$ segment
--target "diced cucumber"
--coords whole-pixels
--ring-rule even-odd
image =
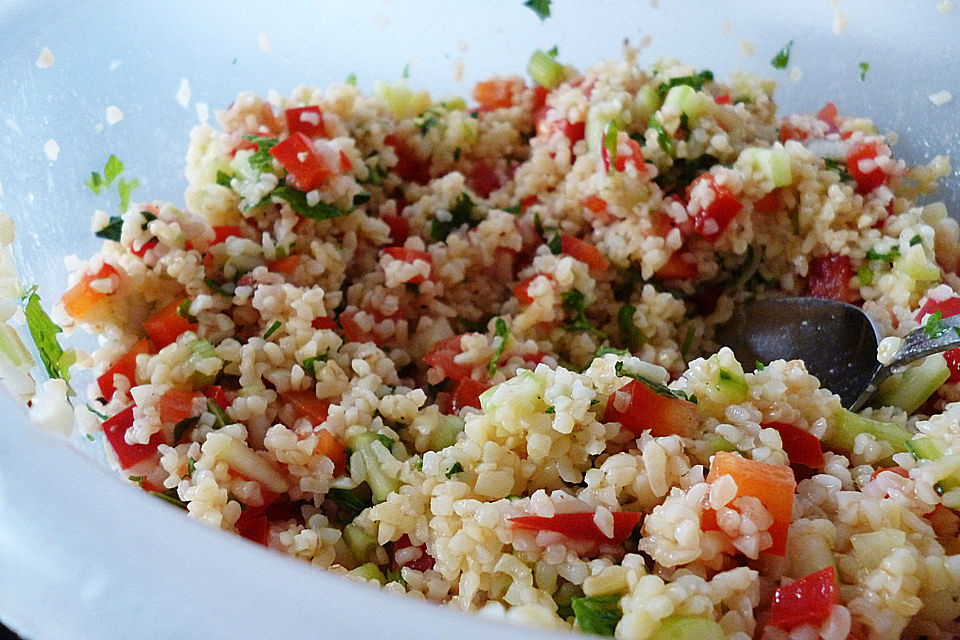
[[[943,454],[939,447],[929,438],[925,436],[918,436],[906,443],[907,449],[917,460],[927,459],[930,460],[940,460]],[[960,488],[960,473],[955,473],[942,479],[937,483],[940,489],[945,492]]]
[[[707,102],[708,98],[691,87],[687,85],[678,85],[669,89],[664,99],[662,109],[675,111],[686,115],[691,122],[695,120],[705,113],[709,106]]]
[[[721,364],[719,354],[715,354],[709,359],[717,364],[717,371],[712,382],[712,387],[722,396],[722,400],[730,404],[736,404],[746,401],[749,396],[748,387],[742,367],[737,361],[732,359]]]
[[[387,581],[384,575],[377,565],[370,563],[366,563],[347,572],[348,575],[360,577],[369,580],[377,580],[381,585],[385,585]]]
[[[556,61],[554,57],[544,51],[536,50],[532,55],[528,64],[527,70],[531,78],[538,84],[547,89],[552,89],[559,85],[563,78],[564,71],[562,65]]]
[[[726,636],[721,626],[715,621],[705,617],[686,615],[672,615],[662,620],[658,629],[650,636],[648,640],[724,640]]]
[[[869,433],[879,440],[890,443],[896,452],[907,452],[907,443],[914,435],[904,427],[871,419],[841,408],[835,417],[836,429],[834,433],[823,441],[831,448],[844,453],[852,453],[855,439],[860,433]]]
[[[898,271],[917,281],[937,281],[940,277],[940,270],[938,266],[930,261],[927,257],[922,244],[918,244],[912,246],[904,253],[893,261],[893,268]]]
[[[391,85],[379,81],[374,83],[373,92],[383,100],[398,119],[412,118],[426,110],[431,106],[431,100],[429,94],[424,91],[413,92],[404,82]]]
[[[634,109],[633,109],[635,121],[647,122],[650,116],[662,105],[657,91],[655,87],[649,83],[642,86],[635,96]]]
[[[831,566],[835,566],[834,554],[827,540],[815,532],[806,532],[800,535],[795,535],[792,531],[787,540],[785,553],[786,565],[786,574],[794,578],[799,578]]]
[[[874,569],[880,566],[881,562],[896,549],[903,547],[906,541],[906,533],[897,529],[886,528],[865,533],[851,535],[851,541],[855,554],[862,567],[869,569]]]
[[[355,523],[351,522],[344,527],[343,534],[343,539],[352,552],[355,560],[362,562],[370,558],[372,552],[377,545],[377,541],[375,537],[368,533]]]
[[[6,324],[0,324],[0,357],[5,363],[15,367],[20,367],[33,362],[32,357],[19,336],[13,328]]]
[[[751,147],[743,150],[734,165],[746,173],[758,173],[773,183],[774,187],[779,187],[791,184],[792,180],[791,160],[789,155],[783,148],[765,148]]]
[[[723,451],[732,452],[736,452],[737,448],[725,438],[721,436],[717,436],[710,441],[710,449],[714,452]]]
[[[606,132],[612,127],[620,130],[624,128],[617,111],[605,110],[595,107],[591,107],[587,114],[585,129],[585,138],[587,141],[589,150],[594,151],[599,150],[603,143]]]
[[[479,397],[482,411],[488,415],[502,407],[508,407],[514,410],[521,408],[531,412],[542,412],[547,408],[542,398],[545,385],[543,377],[530,370],[521,369],[516,376],[485,391]]]
[[[202,387],[214,384],[216,377],[216,373],[210,374],[197,370],[197,365],[203,360],[210,358],[219,358],[219,354],[217,350],[210,341],[198,338],[188,344],[191,354],[188,360],[188,366],[195,370],[190,378],[190,382],[195,387]]]
[[[454,415],[441,415],[439,419],[439,424],[430,435],[429,444],[430,450],[437,451],[441,450],[456,443],[460,433],[464,431],[464,420],[458,416]]]
[[[370,488],[374,505],[385,501],[389,494],[400,488],[400,480],[384,470],[380,459],[375,451],[376,447],[382,447],[389,452],[377,435],[371,432],[364,432],[351,437],[348,444],[355,454],[361,456],[366,470],[364,478]]]
[[[916,411],[950,377],[950,372],[943,354],[935,354],[925,358],[921,364],[910,368],[887,379],[880,387],[877,400],[880,405],[897,407],[910,414]]]

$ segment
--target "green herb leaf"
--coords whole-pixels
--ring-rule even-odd
[[[551,414],[551,415],[556,413],[556,410],[554,406],[549,406],[545,411],[546,414]]]
[[[603,135],[602,143],[604,149],[607,153],[608,173],[613,174],[616,170],[617,149],[618,147],[619,126],[615,122],[611,121],[606,124]]]
[[[648,123],[648,128],[653,129],[656,133],[658,146],[666,153],[671,156],[675,153],[675,148],[673,140],[666,132],[663,126],[656,120],[656,114],[651,114]]]
[[[371,163],[366,165],[369,173],[365,179],[356,179],[359,184],[378,186],[382,184],[387,174],[387,170],[382,168],[377,163]]]
[[[759,360],[755,361],[755,370],[758,371],[762,371],[765,369],[765,365],[760,361]]]
[[[522,212],[522,205],[518,203],[516,205],[502,209],[504,211],[513,215],[520,215]]]
[[[882,253],[873,248],[867,251],[866,256],[868,260],[881,260],[890,262],[900,256],[900,251],[898,246],[894,245],[889,248],[886,252]]]
[[[661,172],[653,181],[668,195],[683,190],[698,176],[720,162],[715,156],[705,154],[696,158],[690,159],[679,158],[674,160],[672,165]],[[658,145],[660,140],[658,135]]]
[[[123,179],[120,179],[117,184],[117,189],[120,199],[119,207],[122,212],[125,212],[129,206],[131,192],[139,186],[138,180],[134,179],[127,181]]]
[[[111,155],[106,163],[104,173],[105,184],[108,185],[122,173],[124,169],[124,165],[115,155]]]
[[[102,189],[106,184],[101,175],[97,172],[91,172],[91,177],[85,183],[95,195],[99,195]]]
[[[526,0],[523,4],[524,6],[529,8],[536,13],[541,20],[544,20],[551,15],[551,0]]]
[[[431,222],[430,229],[430,233],[432,238],[437,241],[445,241],[449,234],[454,230],[465,224],[471,227],[476,225],[479,221],[476,217],[476,206],[468,194],[463,192],[458,198],[455,204],[450,211],[450,220],[441,221],[435,217]]]
[[[196,470],[195,464],[196,462],[194,458],[188,456],[187,473],[181,479],[193,478],[192,477]]]
[[[123,220],[120,216],[111,216],[109,219],[108,224],[95,233],[95,236],[108,240],[119,242],[121,235]]]
[[[683,343],[681,346],[681,356],[685,363],[688,360],[689,353],[696,335],[696,331],[694,325],[692,324],[688,326],[688,328]]]
[[[640,347],[643,343],[644,338],[634,322],[634,317],[636,310],[635,306],[626,304],[619,309],[617,316],[617,321],[623,343],[630,351],[634,351]]]
[[[924,333],[929,337],[933,339],[939,338],[951,328],[944,323],[941,311],[936,311],[929,315],[924,326]]]
[[[95,441],[95,437],[91,434],[87,433],[89,434],[85,434],[85,436],[88,440],[92,442]]]
[[[496,374],[499,361],[505,350],[510,333],[509,329],[503,318],[498,317],[495,322],[495,327],[494,338],[500,338],[500,343],[494,356],[488,364],[487,369],[488,374],[492,376]]]
[[[842,181],[850,181],[852,178],[849,172],[845,161],[838,160],[830,158],[823,158],[826,168],[839,174]]]
[[[450,478],[454,475],[459,473],[463,471],[463,467],[459,461],[454,463],[446,473],[446,477]]]
[[[909,246],[914,246],[922,243],[922,238],[919,234],[914,236],[913,236],[909,242]]]
[[[320,221],[339,217],[351,212],[342,210],[332,204],[321,201],[314,205],[308,204],[306,194],[288,185],[282,185],[273,190],[272,195],[286,201],[296,213],[306,218]]]
[[[546,243],[547,245],[553,255],[559,255],[562,250],[562,240],[561,236],[559,232],[556,232]]]
[[[177,313],[178,317],[185,319],[191,323],[197,323],[197,317],[190,314],[189,310],[191,306],[193,301],[190,299],[186,299],[177,307]]]
[[[376,434],[376,438],[382,443],[385,448],[389,451],[393,448],[394,440],[384,434]]]
[[[656,381],[652,381],[640,375],[624,370],[623,362],[618,362],[615,366],[615,371],[617,375],[631,378],[640,382],[659,395],[665,397],[691,401],[687,394],[679,391],[674,391],[670,389],[665,385]],[[723,372],[721,369],[721,377]]]
[[[219,169],[216,174],[216,184],[226,187],[231,187],[232,175],[225,172]]]
[[[209,277],[204,277],[203,281],[206,286],[216,293],[226,296],[233,296],[233,291],[228,288],[233,286],[232,283],[226,284],[221,284]]]
[[[187,504],[179,498],[176,488],[172,488],[161,492],[151,491],[148,493],[172,505],[184,510],[187,510]]]
[[[263,335],[263,339],[267,339],[283,325],[280,321],[274,321]]]
[[[108,416],[98,411],[91,406],[92,405],[87,404],[86,407],[89,411],[98,417],[102,420],[107,420]]]
[[[858,66],[860,71],[859,75],[861,81],[866,81],[866,76],[868,72],[870,67],[869,63],[864,61],[860,62]]]
[[[872,284],[873,278],[873,272],[868,265],[864,264],[859,268],[858,273],[858,277],[861,286],[868,286]]]
[[[684,76],[672,78],[666,82],[660,83],[657,89],[658,96],[662,101],[671,88],[678,86],[689,86],[696,91],[700,91],[704,83],[713,81],[714,76],[711,70],[704,70],[697,74],[689,76]]]
[[[357,84],[357,77],[355,73],[350,73],[347,77],[345,81],[346,84],[352,86],[356,86]]]
[[[272,171],[273,165],[273,159],[268,150],[279,143],[279,139],[274,137],[266,137],[249,134],[242,136],[247,140],[252,142],[257,145],[257,150],[249,157],[248,162],[253,169],[259,172],[265,172]]]
[[[365,509],[372,506],[372,502],[361,499],[357,494],[350,490],[334,487],[328,491],[327,496],[333,500],[342,508],[352,513],[354,517],[359,514]]]
[[[229,424],[233,424],[234,422],[220,405],[212,399],[208,399],[207,404],[207,411],[215,416],[215,422],[213,426],[214,429],[219,429]]]
[[[366,192],[359,192],[353,196],[352,202],[354,207],[363,205],[367,203],[371,198],[371,194]]]
[[[69,382],[69,363],[55,335],[62,332],[62,328],[52,321],[40,304],[40,299],[33,288],[23,299],[25,302],[24,311],[29,331],[33,339],[48,375],[52,378],[60,378]]]
[[[771,60],[771,65],[777,69],[784,69],[788,64],[791,51],[794,41],[790,40]]]
[[[316,369],[315,367],[317,362],[326,362],[329,354],[325,353],[320,355],[311,357],[304,360],[302,364],[305,371],[315,378],[316,376]]]
[[[613,636],[617,625],[622,617],[622,613],[619,603],[622,596],[618,594],[589,597],[574,597],[570,602],[579,627],[583,632],[604,636]]]
[[[183,419],[175,424],[173,435],[173,446],[178,445],[187,431],[194,428],[199,423],[199,416],[194,416]]]
[[[599,337],[605,337],[603,332],[594,327],[587,318],[585,312],[585,297],[583,293],[577,290],[574,290],[561,293],[561,303],[563,308],[567,313],[572,315],[572,319],[569,320],[564,324],[564,328],[569,331],[574,331],[585,330],[590,332]]]

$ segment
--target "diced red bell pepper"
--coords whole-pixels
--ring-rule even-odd
[[[143,326],[146,332],[158,350],[175,342],[180,335],[187,331],[195,331],[198,325],[179,315],[178,310],[184,300],[175,300],[155,314],[146,319]]]
[[[403,246],[409,235],[410,229],[409,222],[404,218],[400,216],[390,214],[381,216],[381,220],[389,226],[390,230],[390,238],[389,242],[391,246]]]
[[[102,426],[104,434],[117,456],[121,468],[127,469],[142,461],[152,457],[156,452],[159,445],[166,442],[162,430],[154,434],[147,444],[128,444],[125,440],[125,434],[134,421],[133,412],[135,407],[131,406],[105,421]]]
[[[318,317],[313,320],[311,324],[312,327],[317,330],[322,330],[327,329],[336,330],[338,327],[335,320],[333,318],[325,317]]]
[[[461,353],[461,335],[455,335],[435,343],[429,352],[424,356],[424,360],[428,365],[441,369],[446,377],[458,380],[470,377],[473,370],[472,366],[455,362],[455,357]]]
[[[302,191],[310,191],[319,187],[329,178],[335,175],[312,140],[301,133],[294,133],[269,149],[268,153],[279,161],[282,166],[295,178],[297,188]]]
[[[533,302],[533,298],[528,294],[528,288],[532,281],[539,277],[543,276],[549,280],[554,280],[551,274],[539,274],[539,273],[528,277],[516,285],[513,290],[513,293],[522,304],[529,304]]]
[[[863,171],[860,167],[860,160],[873,161],[878,157],[878,147],[876,142],[866,142],[858,145],[849,152],[846,159],[848,172],[856,184],[856,192],[860,194],[867,194],[883,184],[888,176],[879,166],[875,166],[867,171]]]
[[[489,111],[501,108],[506,108],[513,105],[514,93],[514,88],[517,83],[513,80],[501,79],[492,79],[479,82],[475,85],[473,92],[474,99],[479,103],[481,111]]]
[[[485,391],[490,388],[489,384],[477,381],[469,377],[460,380],[453,393],[453,402],[452,409],[455,413],[467,406],[480,409],[480,403],[479,396]]]
[[[779,190],[778,189],[774,189],[758,200],[754,204],[754,211],[761,213],[771,213],[777,211],[781,205]]]
[[[212,227],[214,232],[215,237],[210,246],[213,246],[225,242],[230,237],[243,237],[243,230],[241,226],[237,225],[218,225]]]
[[[737,497],[751,496],[757,498],[769,512],[774,521],[768,530],[772,538],[772,546],[765,552],[782,557],[785,553],[786,541],[791,520],[796,483],[793,472],[789,467],[764,463],[744,458],[731,452],[719,451],[713,456],[706,482],[711,483],[724,475],[731,475],[738,486]],[[718,529],[714,511],[706,510],[701,524],[704,529]]]
[[[654,276],[658,279],[685,279],[694,278],[699,275],[699,268],[695,261],[686,259],[691,255],[687,252],[678,250],[673,253],[664,264],[655,272]]]
[[[468,186],[481,198],[488,198],[492,192],[500,188],[501,184],[501,180],[491,165],[484,160],[481,159],[474,162],[466,177]]]
[[[918,322],[922,320],[924,316],[940,311],[942,319],[960,314],[960,297],[952,297],[941,301],[930,299],[919,309],[915,317]],[[951,373],[947,383],[955,383],[960,382],[960,348],[944,352],[943,355],[947,362],[948,367]]]
[[[416,250],[403,247],[387,247],[384,251],[385,254],[389,255],[395,259],[413,264],[416,260],[422,260],[432,265],[432,257],[430,253],[423,251]],[[425,278],[423,275],[416,275],[407,282],[414,284],[418,284],[424,282]]]
[[[413,546],[406,534],[404,535],[394,543],[394,564],[396,567],[403,566],[414,570],[423,572],[433,568],[435,563],[434,558],[427,553],[425,544],[419,546],[422,552],[419,558],[405,562],[401,566],[395,560],[396,551],[411,547]]]
[[[154,347],[149,338],[144,338],[139,341],[106,370],[97,380],[102,397],[108,401],[112,398],[116,390],[114,383],[114,376],[118,374],[127,378],[131,386],[136,385],[136,357],[143,353],[154,353]]]
[[[131,253],[139,257],[143,258],[148,250],[152,249],[158,245],[158,241],[155,237],[146,242],[141,245],[140,248],[136,249],[131,248]]]
[[[257,515],[247,516],[247,511],[243,511],[235,524],[236,529],[238,534],[245,538],[263,546],[267,546],[269,535],[269,523],[267,517],[261,514]]]
[[[559,533],[571,539],[595,542],[605,544],[620,545],[628,538],[639,521],[642,514],[622,512],[613,513],[614,527],[613,537],[609,538],[598,528],[594,521],[594,512],[557,514],[551,517],[539,516],[521,516],[509,518],[511,528],[534,531],[549,531]]]
[[[561,252],[574,258],[586,264],[591,272],[601,272],[605,270],[609,267],[609,262],[596,247],[588,242],[565,233],[560,233],[561,243]]]
[[[694,217],[694,228],[696,232],[711,242],[716,241],[723,233],[735,217],[743,208],[742,204],[725,186],[717,184],[712,174],[706,173],[695,179],[690,186],[691,191],[697,183],[704,181],[713,192],[714,197],[708,205],[697,212]]]
[[[770,623],[786,632],[805,623],[818,627],[824,623],[829,616],[834,605],[841,603],[834,566],[830,566],[800,578],[788,585],[781,586],[775,591],[770,609]]]
[[[77,320],[85,317],[109,295],[95,290],[90,286],[93,281],[113,277],[119,277],[118,272],[111,265],[105,264],[94,274],[84,274],[78,282],[63,294],[61,302],[66,313]]]
[[[770,422],[760,424],[764,428],[774,428],[780,435],[784,451],[787,455],[791,464],[799,464],[814,469],[818,469],[824,465],[824,459],[820,441],[816,436],[794,425],[781,422]]]
[[[827,102],[823,108],[817,113],[817,118],[822,121],[830,125],[833,131],[838,130],[839,126],[837,122],[838,112],[837,106],[831,102]]]
[[[193,402],[200,394],[194,391],[185,389],[174,388],[168,389],[160,398],[159,403],[159,413],[161,421],[167,423],[176,423],[194,415],[193,408]]]
[[[721,105],[729,105],[733,103],[729,94],[724,94],[714,98],[715,103]]]
[[[604,422],[619,422],[624,428],[638,436],[648,429],[655,436],[680,435],[684,437],[690,437],[699,425],[699,409],[696,403],[677,398],[661,395],[639,380],[632,380],[608,397],[604,415]],[[628,397],[624,404],[618,401],[624,394]]]
[[[343,473],[346,467],[347,456],[345,445],[341,442],[326,429],[321,429],[318,433],[318,443],[316,447],[316,452],[329,458],[334,465],[334,474],[339,475]]]
[[[221,385],[212,385],[203,389],[202,394],[207,398],[214,401],[219,406],[223,409],[228,408],[231,404],[231,403]]]
[[[848,255],[828,254],[811,259],[809,266],[807,282],[808,294],[813,297],[827,298],[844,302],[851,302],[856,299],[856,294],[848,284],[853,275],[852,261]]]
[[[401,139],[392,134],[384,137],[384,143],[393,148],[398,159],[394,170],[402,180],[422,185],[430,181],[430,164],[429,159],[423,159],[408,145]]]
[[[313,390],[303,390],[301,391],[288,391],[281,394],[281,399],[285,402],[290,404],[299,417],[304,417],[309,419],[314,426],[319,425],[326,421],[330,403],[317,397]]]
[[[300,133],[310,138],[327,137],[327,134],[322,112],[318,106],[308,106],[304,107],[285,109],[284,114],[289,134]]]
[[[268,269],[272,272],[289,274],[294,272],[299,265],[301,258],[301,254],[295,254],[289,256],[268,262]]]

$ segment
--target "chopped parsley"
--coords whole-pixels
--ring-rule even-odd
[[[355,516],[360,514],[365,509],[372,506],[372,502],[363,500],[355,493],[349,490],[335,487],[330,489],[326,495],[339,505],[338,506],[350,512]]]
[[[92,442],[95,441],[95,437],[92,434],[88,433],[84,435],[88,440]]]
[[[109,219],[108,224],[95,233],[95,236],[108,240],[119,242],[121,235],[123,221],[120,216],[111,216]]]
[[[273,190],[272,195],[288,203],[297,214],[303,217],[319,221],[339,217],[350,212],[341,209],[327,202],[320,201],[312,205],[308,203],[306,193],[287,185],[282,185]]]
[[[186,432],[196,427],[199,421],[199,416],[194,416],[183,419],[175,424],[173,435],[173,447],[180,443]]]
[[[367,203],[371,198],[370,193],[364,192],[357,192],[353,197],[352,202],[354,207],[362,205]]]
[[[56,334],[62,332],[62,328],[52,321],[41,305],[39,297],[33,287],[22,300],[24,304],[24,312],[29,330],[48,375],[52,378],[60,378],[69,382],[69,368],[72,358],[67,357],[57,340]]]
[[[696,335],[695,325],[689,325],[682,345],[681,346],[681,357],[686,363]]]
[[[451,478],[454,475],[462,472],[463,468],[460,461],[455,462],[445,474],[447,478]]]
[[[279,321],[274,321],[266,331],[263,336],[263,339],[267,339],[277,331],[283,324]]]
[[[777,69],[784,69],[788,64],[791,51],[794,41],[790,40],[784,47],[780,49],[770,61],[772,66]]]
[[[476,215],[476,205],[467,193],[462,192],[454,205],[449,211],[450,219],[442,221],[435,217],[431,222],[430,229],[430,233],[432,238],[437,241],[445,241],[449,234],[454,230],[466,224],[472,227],[478,222]]]
[[[181,479],[193,478],[192,477],[196,470],[195,463],[196,462],[193,457],[188,457],[187,472]]]
[[[88,403],[86,406],[87,410],[94,414],[102,420],[107,420],[109,417],[95,409],[90,405]]]
[[[594,327],[587,318],[585,312],[585,297],[583,293],[578,290],[573,290],[561,293],[561,302],[563,309],[573,317],[565,323],[564,328],[569,331],[576,331],[585,330],[590,332],[599,337],[604,337],[603,332]]]
[[[861,286],[868,286],[872,284],[873,278],[873,272],[868,265],[862,265],[858,271],[858,278]]]
[[[527,0],[522,4],[526,7],[531,9],[542,21],[551,16],[551,4],[552,0]]]
[[[215,421],[213,427],[215,429],[221,428],[229,424],[233,424],[234,422],[220,405],[212,399],[208,399],[207,404],[207,411],[215,416]]]
[[[900,256],[899,247],[894,245],[888,249],[885,253],[881,253],[874,248],[868,249],[866,256],[868,260],[876,260],[891,261]]]
[[[681,191],[698,176],[720,162],[716,157],[709,154],[705,154],[696,158],[690,159],[679,158],[674,160],[672,165],[662,170],[653,181],[664,191],[665,196],[675,192]]]
[[[617,625],[623,616],[619,603],[621,597],[620,593],[601,596],[587,597],[574,597],[571,601],[571,606],[580,629],[585,632],[603,636],[613,636]]]
[[[161,492],[151,491],[148,493],[172,505],[182,509],[187,510],[187,504],[179,498],[176,487]]]
[[[858,64],[860,72],[859,73],[861,81],[865,81],[868,72],[871,65],[867,62],[863,61]]]
[[[545,411],[546,414],[548,414],[552,415],[556,413],[556,410],[554,406],[549,406]]]
[[[438,114],[434,111],[429,109],[416,117],[414,121],[419,130],[421,135],[425,135],[428,131],[439,123]]]
[[[845,162],[830,158],[823,158],[826,168],[837,173],[841,180],[847,181],[852,179]]]
[[[387,175],[387,170],[382,168],[376,163],[366,164],[368,171],[367,177],[363,179],[357,179],[358,184],[367,184],[377,186],[382,184]]]
[[[138,180],[134,178],[129,181],[122,179],[118,180],[117,187],[118,193],[120,197],[120,210],[125,212],[129,205],[131,191],[139,186]]]
[[[190,298],[183,300],[177,309],[177,313],[178,317],[185,319],[191,324],[197,322],[197,317],[192,315],[189,311],[193,301]]]
[[[914,236],[913,236],[909,242],[909,246],[914,246],[922,243],[922,238],[919,234]]]
[[[311,357],[304,360],[302,364],[305,371],[315,378],[316,376],[316,362],[326,362],[329,354],[325,353],[320,355]]]
[[[350,73],[345,80],[346,85],[355,86],[357,85],[357,77],[355,73]]]
[[[755,370],[758,371],[762,371],[765,369],[765,365],[760,361],[759,360],[755,361]]]
[[[219,169],[216,174],[216,184],[226,187],[231,187],[232,175],[225,172]]]
[[[618,144],[618,140],[620,128],[616,122],[612,121],[605,126],[602,144],[607,154],[608,172],[612,175],[616,170],[616,164]]]
[[[634,322],[634,316],[636,309],[633,305],[625,304],[619,310],[617,316],[617,321],[623,343],[630,351],[634,351],[642,345],[644,338]]]
[[[258,150],[249,157],[248,162],[253,169],[260,172],[264,172],[271,171],[273,166],[273,159],[268,150],[279,143],[279,139],[272,137],[265,137],[249,134],[242,136],[247,140],[256,144]]]
[[[684,391],[676,391],[672,390],[665,385],[648,379],[640,375],[624,370],[623,362],[617,362],[615,366],[616,375],[630,378],[639,381],[651,390],[661,396],[688,401],[696,403],[696,395],[688,396]],[[721,378],[725,371],[721,370]]]
[[[929,315],[924,326],[924,333],[929,337],[933,339],[939,338],[941,336],[949,330],[949,326],[944,323],[941,311],[936,311]]]
[[[500,338],[500,343],[494,356],[488,364],[487,369],[488,374],[492,376],[496,374],[499,361],[505,350],[510,333],[509,329],[503,318],[498,317],[495,322],[495,327],[494,338]]]
[[[104,170],[104,175],[102,176],[97,172],[91,172],[91,178],[85,183],[95,195],[99,195],[104,187],[108,187],[123,171],[123,164],[115,155],[111,155],[105,165]]]
[[[204,277],[203,281],[206,286],[216,293],[227,296],[232,296],[234,292],[227,287],[232,287],[232,284],[221,284],[209,277]]]
[[[384,434],[376,434],[377,439],[389,452],[393,448],[394,440]]]
[[[689,86],[695,90],[700,91],[704,83],[713,81],[714,76],[711,70],[704,70],[697,74],[672,78],[665,82],[660,83],[657,89],[658,96],[662,101],[671,88],[678,86]]]

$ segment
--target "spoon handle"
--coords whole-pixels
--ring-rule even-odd
[[[863,407],[876,392],[884,381],[907,364],[931,355],[960,347],[960,315],[941,319],[941,330],[928,332],[928,327],[921,327],[912,331],[906,335],[900,347],[890,362],[879,367],[865,390],[851,407],[852,411],[857,411]]]

